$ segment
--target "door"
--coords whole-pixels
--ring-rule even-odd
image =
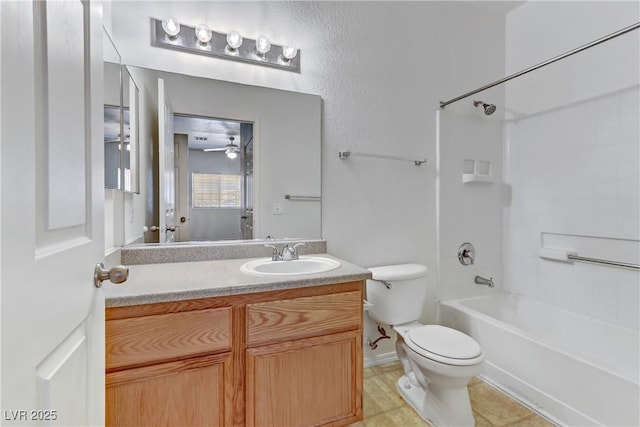
[[[1,196],[0,217],[0,245],[2,334],[1,355],[2,425],[101,425],[104,421],[104,297],[102,291],[93,285],[93,267],[104,258],[104,205],[102,14],[100,5],[78,1],[60,2],[0,2],[1,126],[0,171]]]
[[[175,180],[174,155],[173,112],[166,91],[164,79],[158,79],[158,114],[159,136],[159,221],[160,243],[164,243],[173,242],[175,238],[176,223],[175,218]]]
[[[175,232],[175,240],[180,242],[189,241],[189,223],[190,219],[189,204],[189,163],[188,158],[189,154],[188,143],[188,135],[174,134],[175,146],[175,167],[176,209],[176,217],[179,224]]]
[[[253,124],[242,123],[241,128],[242,152],[241,161],[242,159],[242,194],[241,227],[242,239],[253,239]]]

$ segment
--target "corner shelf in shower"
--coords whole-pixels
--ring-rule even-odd
[[[462,176],[462,180],[463,184],[472,183],[494,184],[494,177],[491,175],[476,174],[468,173],[464,173]]]

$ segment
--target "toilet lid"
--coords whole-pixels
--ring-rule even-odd
[[[474,339],[463,333],[454,329],[438,325],[427,325],[411,330],[408,335],[413,344],[429,353],[431,353],[445,358],[466,360],[475,358],[481,355],[482,351],[481,347]]]

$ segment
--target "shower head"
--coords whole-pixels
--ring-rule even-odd
[[[473,101],[473,103],[475,107],[482,106],[484,110],[485,115],[490,115],[494,113],[496,111],[497,107],[493,104],[489,104],[485,103],[482,101]]]

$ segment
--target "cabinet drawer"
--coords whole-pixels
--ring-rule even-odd
[[[308,337],[359,329],[361,324],[362,316],[362,296],[360,291],[354,291],[343,293],[305,297],[251,304],[247,304],[248,345],[253,346],[281,341],[288,341]]]
[[[221,352],[230,350],[230,321],[231,311],[230,307],[182,312],[150,316],[106,321],[106,369],[111,370],[129,366],[139,366],[154,362],[170,360],[182,357],[188,356]]]

